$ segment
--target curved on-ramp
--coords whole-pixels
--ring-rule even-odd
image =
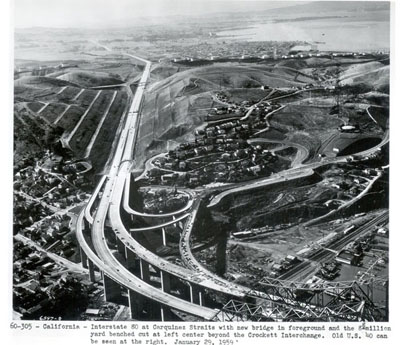
[[[209,277],[200,272],[194,272],[186,268],[174,264],[158,256],[149,250],[145,248],[133,238],[123,224],[120,215],[120,209],[121,195],[123,191],[125,179],[123,175],[129,173],[129,169],[123,169],[123,166],[119,172],[109,210],[109,218],[113,229],[119,239],[126,247],[134,252],[137,256],[151,265],[171,275],[191,283],[210,289],[211,289],[240,298],[246,297],[242,290],[238,291],[220,283],[209,279]],[[157,227],[161,228],[162,224]]]
[[[127,176],[125,186],[124,194],[122,202],[123,202],[123,207],[125,211],[129,214],[147,218],[165,218],[175,216],[180,214],[188,210],[192,207],[193,201],[193,200],[189,198],[189,200],[187,204],[182,208],[173,212],[156,214],[144,213],[134,210],[130,207],[129,203],[130,189],[130,185],[129,176]],[[187,194],[188,193],[182,192],[179,193],[183,193]]]
[[[130,272],[118,262],[108,248],[103,236],[104,224],[99,220],[94,224],[95,228],[92,234],[99,233],[95,236],[96,246],[100,251],[101,255],[99,258],[92,250],[86,241],[83,234],[83,224],[84,210],[79,215],[77,222],[76,232],[78,241],[82,249],[93,264],[114,281],[127,289],[132,290],[145,297],[149,298],[158,302],[162,305],[185,312],[192,315],[198,316],[206,320],[212,320],[216,314],[215,310],[197,305],[168,294],[143,281]]]

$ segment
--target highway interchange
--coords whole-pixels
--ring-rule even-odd
[[[131,171],[135,164],[134,155],[144,91],[149,78],[151,63],[141,58],[127,54],[127,55],[145,65],[142,75],[125,120],[108,174],[102,177],[86,207],[81,212],[77,220],[77,235],[78,241],[89,262],[96,267],[107,277],[128,290],[130,303],[135,293],[157,302],[161,307],[161,320],[167,314],[166,309],[174,309],[207,320],[213,320],[218,310],[204,306],[201,301],[196,303],[184,299],[172,294],[165,288],[158,288],[134,274],[118,260],[106,240],[106,223],[108,219],[119,245],[122,244],[127,257],[132,253],[144,263],[159,270],[163,282],[163,276],[171,276],[187,283],[191,289],[191,293],[198,287],[219,292],[235,298],[244,299],[253,294],[250,289],[228,281],[211,272],[197,261],[191,251],[190,237],[200,201],[198,194],[194,193],[189,194],[189,202],[182,208],[174,212],[159,214],[150,214],[136,211],[130,207],[129,203]],[[345,162],[350,156],[327,158],[318,162],[304,164],[303,162],[307,157],[306,149],[298,145],[298,154],[292,168],[269,177],[218,188],[220,192],[210,202],[208,207],[216,206],[227,195],[286,181],[302,178],[312,175],[314,170],[324,165]],[[187,268],[169,262],[143,247],[131,234],[137,232],[160,229],[164,232],[164,228],[173,224],[183,225],[179,247],[182,259]],[[163,223],[139,228],[126,228],[121,218],[121,204],[123,210],[131,216],[153,219],[162,219]],[[368,150],[358,153],[357,157],[365,157],[378,150],[390,140],[387,131],[380,144]],[[324,256],[327,252],[321,249],[316,255]],[[255,295],[262,298],[261,293]],[[90,228],[90,236],[87,235]]]

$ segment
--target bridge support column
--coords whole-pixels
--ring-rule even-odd
[[[197,286],[193,284],[190,284],[190,302],[196,304],[203,306],[203,297],[201,289]]]
[[[125,249],[126,267],[129,271],[133,272],[136,268],[136,256],[127,246]]]
[[[161,229],[162,233],[162,240],[163,246],[166,246],[167,245],[166,236],[165,228],[164,227]]]
[[[173,315],[170,308],[162,305],[161,308],[161,321],[172,321],[174,320]]]
[[[125,254],[125,247],[123,243],[118,237],[117,235],[116,237],[117,249],[120,254]]]
[[[91,282],[96,282],[95,272],[95,268],[93,262],[90,260],[88,260],[89,276]]]
[[[141,259],[140,260],[140,271],[141,279],[144,281],[149,283],[150,281],[150,276],[149,263]]]
[[[167,293],[170,293],[171,289],[171,278],[169,274],[168,273],[161,270],[160,269],[161,286],[162,290]]]
[[[132,319],[142,320],[159,321],[164,317],[166,321],[171,319],[169,308],[161,306],[159,303],[145,297],[132,290],[128,290],[128,295],[129,305]]]
[[[132,320],[133,319],[138,319],[138,320],[142,319],[142,316],[144,308],[144,297],[139,294],[133,290],[128,290],[128,296],[129,306]]]
[[[110,278],[107,275],[103,274],[104,295],[105,301],[110,302],[120,301],[122,296],[121,292],[121,288],[119,284],[115,282]]]
[[[223,276],[226,272],[226,258],[227,238],[227,234],[226,232],[221,236],[220,237],[216,247],[216,272],[219,276]]]
[[[82,248],[80,248],[80,255],[82,266],[82,267],[87,269],[88,267],[88,258],[86,254]]]

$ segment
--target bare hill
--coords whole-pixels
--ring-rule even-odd
[[[341,73],[341,79],[344,79],[356,76],[362,74],[369,73],[373,71],[383,67],[384,66],[382,63],[375,61],[371,61],[373,62],[369,62],[360,64],[356,64],[349,66],[346,70]]]
[[[72,82],[64,80],[54,78],[38,76],[25,76],[27,77],[22,77],[14,81],[15,88],[16,87],[22,87],[26,86],[34,88],[41,88],[41,89],[58,87],[69,86],[78,86]]]
[[[138,160],[143,159],[162,150],[169,149],[192,134],[193,129],[203,125],[205,117],[212,106],[214,101],[210,92],[220,89],[236,93],[261,91],[259,86],[264,85],[271,87],[284,87],[301,86],[311,81],[302,75],[303,81],[294,81],[300,78],[296,70],[282,66],[277,68],[269,66],[240,64],[218,64],[218,65],[198,67],[184,70],[169,76],[162,80],[153,82],[147,89],[145,96],[146,100],[143,110],[138,142],[141,146],[142,157],[137,157]],[[175,69],[168,69],[161,65],[152,70],[162,74],[172,73]],[[264,95],[265,91],[258,98]]]
[[[70,82],[78,85],[82,87],[90,87],[108,85],[115,85],[122,84],[123,81],[112,76],[108,73],[102,72],[89,72],[78,70],[76,71],[71,71],[57,77],[58,80],[62,80]]]
[[[370,90],[374,90],[386,93],[390,92],[389,91],[390,77],[390,66],[385,66],[380,68],[379,68],[372,71],[357,75],[349,78],[342,79],[341,83],[344,85],[348,85],[352,86],[357,85],[362,85]]]

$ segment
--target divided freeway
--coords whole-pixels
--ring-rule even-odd
[[[214,274],[197,262],[190,250],[190,238],[200,199],[194,195],[190,195],[188,203],[182,208],[174,212],[162,214],[149,214],[133,210],[129,204],[131,170],[134,163],[134,154],[140,120],[140,114],[144,91],[149,77],[151,63],[134,55],[125,54],[145,64],[145,67],[126,117],[124,125],[120,134],[108,174],[102,177],[86,207],[80,214],[77,221],[77,236],[79,244],[90,261],[117,284],[159,303],[160,305],[194,315],[206,320],[212,320],[218,311],[210,308],[187,301],[155,287],[136,276],[121,264],[114,255],[113,250],[109,247],[105,238],[105,228],[106,218],[110,221],[112,229],[127,251],[131,251],[139,258],[162,272],[186,282],[192,286],[198,286],[220,292],[238,298],[244,298],[251,295],[250,289],[228,281]],[[300,152],[292,168],[269,177],[220,188],[222,192],[213,198],[208,207],[215,206],[227,195],[280,182],[302,178],[312,175],[315,169],[324,165],[347,161],[349,156],[330,158],[317,162],[306,164],[302,163],[306,155],[306,149],[302,147],[297,147]],[[133,232],[162,229],[167,226],[183,221],[187,222],[182,231],[179,247],[182,259],[188,268],[176,265],[158,256],[145,248],[131,236]],[[161,224],[138,228],[126,229],[121,218],[121,206],[130,215],[157,219],[164,218],[173,218]],[[368,150],[358,153],[360,157],[369,155],[377,150],[389,141],[389,135],[387,131],[380,144]],[[91,224],[91,243],[88,242],[84,232],[84,218]],[[92,209],[96,209],[93,216]],[[323,256],[323,250],[319,255]],[[263,297],[257,293],[257,297]]]

